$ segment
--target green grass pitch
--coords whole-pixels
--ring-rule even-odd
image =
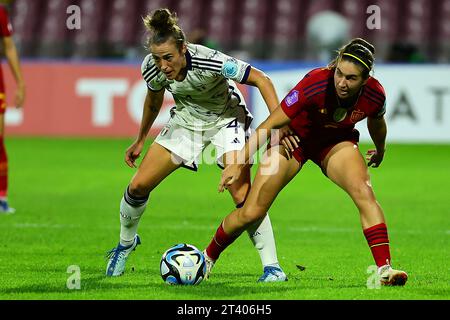
[[[360,227],[358,214],[349,197],[324,177],[315,165],[308,163],[303,170],[280,195],[270,210],[280,262],[289,278],[287,283],[259,284],[255,281],[263,273],[258,254],[245,234],[224,252],[213,270],[212,279],[197,286],[171,286],[164,284],[159,274],[159,262],[162,253],[173,244],[184,242],[191,243],[202,249],[208,244],[222,218],[233,209],[230,195],[217,193],[220,171],[215,165],[203,165],[197,173],[182,169],[175,172],[154,191],[139,228],[142,244],[129,258],[126,275],[116,278],[105,278],[105,253],[117,244],[119,232],[118,206],[121,196],[134,171],[125,166],[122,156],[131,139],[60,139],[7,137],[7,146],[10,162],[10,204],[18,210],[14,215],[0,215],[0,299],[153,299],[179,300],[209,299],[238,300],[280,299],[287,300],[316,299],[450,299],[450,201],[448,183],[450,179],[450,145],[389,145],[385,160],[380,169],[370,169],[374,189],[387,217],[393,264],[409,273],[409,280],[404,288],[386,287],[371,290],[365,285],[370,275],[367,270],[373,261]],[[67,282],[71,280],[70,265],[80,269],[80,289],[68,289]],[[360,145],[364,152],[371,146]],[[302,272],[296,265],[306,267]]]

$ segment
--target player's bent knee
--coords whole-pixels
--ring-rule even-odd
[[[361,181],[352,185],[350,188],[349,192],[352,198],[357,201],[359,200],[364,201],[372,200],[374,199],[374,195],[370,180],[364,180],[366,181]]]
[[[245,226],[248,226],[258,221],[263,218],[266,213],[264,210],[262,210],[255,208],[246,208],[245,206],[240,210],[239,215],[239,219],[241,223]]]
[[[133,179],[129,185],[128,190],[131,195],[138,197],[143,197],[148,196],[151,191],[151,188],[147,185],[141,182],[134,180]]]

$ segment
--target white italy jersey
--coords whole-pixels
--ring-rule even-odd
[[[249,118],[249,124],[252,117],[246,108],[244,100],[234,81],[245,83],[249,75],[251,67],[249,64],[224,54],[218,51],[200,45],[188,44],[186,55],[188,73],[183,81],[168,80],[164,73],[158,69],[151,54],[147,55],[142,64],[141,71],[149,89],[153,91],[158,91],[165,89],[172,93],[176,104],[173,117],[174,122],[181,126],[191,130],[202,131],[223,126],[236,118],[238,106],[245,108]]]

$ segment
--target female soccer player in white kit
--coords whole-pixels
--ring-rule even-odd
[[[264,73],[244,62],[206,47],[186,42],[184,33],[177,24],[177,17],[167,9],[158,9],[144,19],[145,26],[151,33],[149,40],[150,54],[143,60],[142,73],[148,87],[139,134],[136,140],[126,151],[125,160],[130,167],[136,167],[135,161],[141,154],[146,137],[162,106],[165,89],[172,93],[176,106],[171,112],[171,118],[150,147],[125,192],[120,204],[120,217],[121,227],[119,244],[109,252],[109,259],[106,270],[106,276],[118,276],[124,273],[127,257],[141,241],[137,233],[138,223],[146,207],[150,192],[171,173],[182,166],[196,170],[200,154],[211,143],[215,146],[218,166],[226,167],[233,162],[237,153],[244,145],[250,133],[249,128],[252,117],[246,107],[245,102],[234,81],[257,87],[271,112],[278,104],[278,98],[272,83]],[[248,232],[251,239],[260,256],[265,272],[258,281],[265,282],[286,281],[287,277],[279,265],[272,228],[268,215],[258,222]],[[241,208],[250,190],[250,165],[239,181],[228,190],[237,206]]]

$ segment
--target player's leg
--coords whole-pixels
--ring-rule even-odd
[[[6,149],[4,141],[4,116],[6,108],[6,104],[3,93],[0,93],[0,213],[14,213],[16,209],[9,207],[7,198],[8,186],[8,161]]]
[[[262,263],[264,275],[259,280],[268,282],[277,281],[284,281],[288,279],[279,264],[277,254],[273,230],[268,213],[264,218],[251,225],[247,230],[249,237],[259,254]],[[227,125],[219,129],[217,133],[212,136],[211,141],[215,146],[218,158],[218,163],[225,167],[237,161],[237,154],[244,146],[247,139],[251,133],[246,126],[249,120],[243,107],[237,110],[237,118]],[[236,208],[241,208],[244,204],[251,186],[251,179],[250,164],[243,169],[239,179],[228,189],[236,205]]]
[[[195,159],[201,152],[203,145],[203,141],[197,141],[197,133],[177,125],[171,119],[158,136],[147,152],[137,171],[126,190],[120,204],[120,220],[121,224],[120,241],[117,247],[112,250],[110,256],[107,269],[107,275],[119,275],[123,273],[128,254],[141,242],[137,234],[137,230],[140,219],[146,207],[150,192],[163,180],[171,173],[183,164],[187,167],[191,166],[195,166]]]
[[[263,276],[261,276],[260,280],[266,282],[270,282],[287,281],[287,277],[280,266],[278,261],[275,240],[270,219],[267,213],[264,218],[251,225],[247,230],[249,237],[259,254],[263,267]],[[238,180],[228,189],[236,205],[236,208],[240,208],[244,206],[245,200],[250,190],[251,178],[250,165],[246,166]],[[230,159],[232,162],[236,160],[237,152],[231,152],[223,158]],[[227,162],[224,167],[230,164]]]
[[[123,196],[120,203],[120,237],[119,244],[108,253],[108,262],[106,272],[106,276],[119,276],[123,274],[128,256],[140,243],[140,239],[137,234],[137,230],[140,219],[143,214],[146,207],[150,192],[166,177],[181,165],[172,161],[172,153],[157,143],[153,143],[149,149],[132,179]]]
[[[359,210],[362,227],[365,229],[377,224],[386,223],[383,212],[375,197],[371,184],[367,166],[357,146],[351,142],[347,141],[340,143],[333,147],[323,160],[323,167],[327,175],[331,180],[348,193]]]
[[[339,143],[333,147],[323,160],[322,165],[328,177],[336,184],[349,194],[359,211],[362,228],[365,236],[371,249],[374,259],[379,269],[380,274],[384,273],[389,278],[384,282],[387,284],[402,285],[406,282],[407,276],[403,271],[393,270],[390,266],[391,259],[390,255],[388,234],[384,216],[382,209],[375,197],[370,180],[367,166],[358,148],[354,143],[348,141]]]
[[[172,153],[158,143],[153,143],[146,154],[139,167],[136,173],[133,177],[122,198],[120,206],[120,218],[121,224],[120,243],[125,246],[132,244],[135,238],[139,221],[146,207],[148,199],[150,194],[157,186],[162,181],[181,165],[173,160]]]
[[[278,194],[289,181],[298,173],[302,165],[293,158],[288,159],[284,151],[281,147],[277,146],[270,149],[266,152],[264,159],[259,167],[251,188],[243,207],[235,210],[224,219],[206,250],[208,257],[213,261],[217,260],[222,251],[226,249],[242,232],[257,222],[262,220],[266,215],[268,210]]]

